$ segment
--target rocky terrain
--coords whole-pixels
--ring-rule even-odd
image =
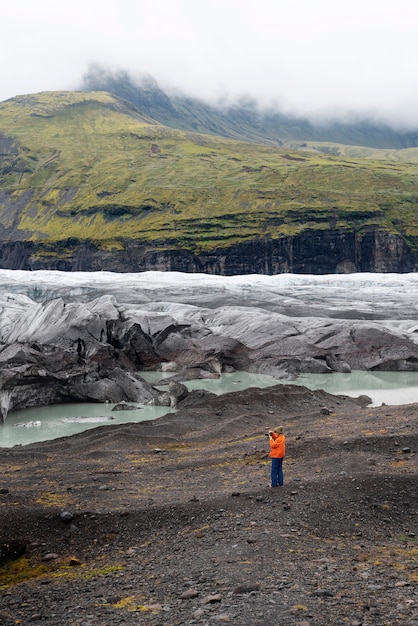
[[[140,424],[101,427],[70,438],[0,450],[0,589],[0,622],[6,626],[35,623],[89,626],[144,624],[166,626],[223,624],[297,626],[414,626],[418,625],[417,467],[418,405],[364,408],[356,400],[282,384],[266,390],[252,389],[220,397],[194,391],[181,405],[176,414]],[[287,436],[284,488],[270,489],[266,429],[281,423]]]

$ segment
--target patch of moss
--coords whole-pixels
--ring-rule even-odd
[[[46,491],[39,493],[35,499],[35,503],[48,508],[62,508],[67,506],[73,502],[73,498],[67,493],[60,493],[59,488],[55,487],[52,482],[50,486],[50,491]]]
[[[0,589],[5,589],[24,581],[46,575],[49,571],[47,566],[43,564],[33,564],[25,555],[16,560],[7,562],[7,563],[0,567]]]
[[[86,580],[99,576],[107,576],[112,574],[116,572],[123,571],[125,568],[121,565],[106,565],[96,569],[90,570],[83,575]]]

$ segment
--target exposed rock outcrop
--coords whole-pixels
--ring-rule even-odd
[[[211,252],[200,253],[184,250],[168,242],[156,243],[154,249],[127,239],[121,249],[108,251],[97,248],[93,241],[63,241],[55,245],[53,250],[41,243],[21,241],[0,241],[0,268],[33,270],[44,269],[71,271],[99,271],[132,272],[156,270],[161,271],[199,272],[228,276],[253,273],[273,275],[282,273],[313,274],[364,272],[396,272],[401,273],[418,271],[418,256],[401,236],[372,228],[361,233],[342,229],[306,230],[298,235],[281,237],[276,239],[260,237]]]

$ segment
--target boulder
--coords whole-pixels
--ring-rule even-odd
[[[188,390],[185,385],[174,381],[169,383],[169,387],[168,391],[170,398],[170,408],[176,408],[178,403],[186,398],[188,394]]]
[[[330,370],[339,373],[350,373],[351,371],[349,364],[342,360],[337,358],[334,355],[330,354],[325,357],[326,363]]]
[[[138,407],[127,403],[126,401],[122,401],[118,403],[112,408],[112,411],[125,411],[136,410],[139,408]]]

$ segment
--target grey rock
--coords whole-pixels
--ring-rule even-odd
[[[74,519],[74,515],[72,512],[65,510],[60,513],[60,520],[66,523],[70,523]]]
[[[214,594],[206,596],[203,600],[203,604],[211,604],[218,603],[222,601],[222,595],[220,594]]]
[[[195,589],[189,589],[185,591],[180,595],[180,599],[192,599],[197,597],[198,595],[199,597],[199,591],[198,591]]]
[[[233,590],[233,594],[245,594],[250,593],[255,591],[259,591],[261,587],[259,583],[252,583],[248,582],[250,583],[243,583],[239,585]]]
[[[56,553],[47,553],[47,554],[43,556],[42,560],[46,562],[55,560],[59,558],[59,555]]]
[[[129,404],[125,401],[121,401],[113,407],[112,411],[125,411],[136,410],[139,408],[137,407]]]
[[[313,591],[311,595],[313,596],[320,597],[333,597],[334,595],[335,594],[331,591],[327,589],[318,589],[314,591]]]
[[[185,385],[178,382],[170,382],[169,387],[170,405],[172,408],[176,408],[178,403],[185,399],[188,394],[188,390]]]

